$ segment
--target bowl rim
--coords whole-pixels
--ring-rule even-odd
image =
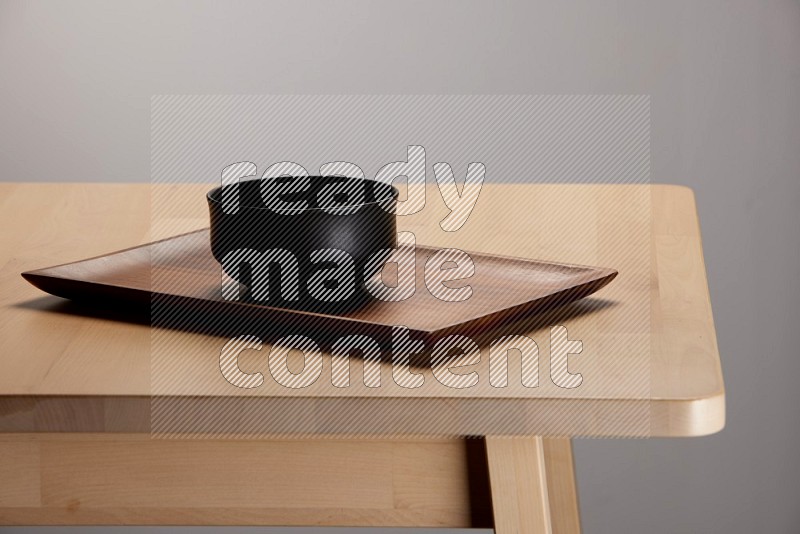
[[[365,206],[385,204],[392,201],[396,202],[399,198],[400,192],[392,183],[388,183],[368,178],[342,177],[352,180],[356,180],[367,183],[373,183],[388,186],[392,193],[392,197],[363,203],[337,207],[317,207],[295,208],[286,208],[276,209],[263,206],[257,206],[239,205],[239,210],[263,210],[274,213],[283,213],[292,212],[296,213],[315,212],[322,212],[329,213],[337,211],[345,211],[353,214]],[[214,198],[215,195],[219,196],[223,188],[250,182],[259,182],[273,180],[277,178],[298,178],[301,176],[283,176],[272,178],[256,178],[248,180],[244,180],[231,184],[218,185],[206,193],[207,200],[210,204],[223,205],[222,199]],[[335,175],[329,176],[316,175],[307,177],[311,179],[336,177]],[[359,208],[354,211],[353,208]]]

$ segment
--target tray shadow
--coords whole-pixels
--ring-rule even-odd
[[[303,335],[311,338],[324,349],[329,350],[334,341],[349,333],[322,328],[311,321],[288,324],[266,321],[251,317],[232,317],[194,308],[156,301],[152,304],[127,305],[124,309],[96,303],[88,303],[68,300],[49,295],[13,304],[15,308],[83,317],[99,320],[120,322],[226,338],[230,338],[245,334],[256,335],[269,344],[286,335]],[[519,334],[561,324],[568,326],[568,322],[579,317],[590,316],[619,305],[615,300],[587,297],[562,306],[526,315],[504,324],[490,327],[468,326],[459,331],[451,332],[469,337],[481,346],[486,346],[493,340],[506,335]],[[436,339],[424,339],[427,349],[410,363],[416,366],[428,366],[430,349]],[[391,340],[384,336],[375,335],[375,339],[385,348],[390,348]]]

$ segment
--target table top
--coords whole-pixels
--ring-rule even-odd
[[[699,226],[692,191],[684,187],[657,185],[486,184],[469,219],[458,232],[443,232],[438,223],[449,213],[435,185],[428,189],[425,210],[397,220],[399,230],[413,231],[419,244],[618,269],[618,278],[593,296],[553,313],[527,318],[475,340],[481,348],[480,362],[458,372],[476,371],[478,384],[464,389],[445,387],[425,371],[425,387],[407,388],[392,380],[392,361],[381,362],[381,388],[367,388],[351,360],[351,388],[332,387],[330,354],[324,353],[323,378],[299,392],[269,381],[255,391],[232,387],[220,373],[219,354],[227,339],[184,330],[155,329],[120,310],[89,309],[40,292],[21,278],[20,272],[100,255],[205,227],[207,215],[204,184],[0,184],[0,401],[0,431],[152,431],[153,399],[164,399],[173,417],[161,430],[174,432],[177,419],[195,418],[196,432],[220,430],[197,421],[209,419],[209,402],[227,403],[225,410],[258,414],[259,425],[245,429],[309,434],[452,435],[517,434],[611,436],[689,436],[713,433],[724,427],[724,388],[703,259]],[[520,361],[510,352],[506,388],[491,385],[488,347],[502,335],[526,335],[539,346],[539,387],[520,381]],[[554,325],[566,326],[569,339],[582,341],[582,352],[568,356],[568,373],[582,375],[581,385],[570,389],[556,383],[549,356]],[[261,350],[241,354],[241,369],[265,371],[269,342]],[[311,412],[316,415],[301,425],[295,415]],[[164,365],[174,370],[170,381],[163,380]]]

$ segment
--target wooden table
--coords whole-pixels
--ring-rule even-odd
[[[202,185],[6,184],[0,185],[0,430],[0,524],[380,525],[384,526],[494,527],[497,532],[578,532],[580,528],[570,436],[697,436],[716,432],[724,426],[724,390],[692,191],[682,187],[633,185],[486,185],[470,221],[457,233],[445,234],[435,226],[447,212],[434,188],[424,211],[398,223],[425,244],[618,268],[620,277],[589,300],[564,313],[571,334],[583,334],[585,356],[575,360],[586,377],[586,386],[562,393],[551,387],[491,391],[485,388],[444,398],[419,395],[420,418],[438,402],[462,418],[477,408],[514,410],[525,417],[525,435],[495,436],[491,422],[476,423],[473,439],[428,431],[421,435],[398,435],[389,427],[366,438],[331,436],[347,431],[346,422],[313,438],[218,436],[206,439],[153,439],[151,432],[151,327],[127,320],[125,314],[81,307],[41,293],[18,276],[23,271],[98,255],[207,225]],[[190,348],[225,341],[190,332],[171,332],[176,360],[202,385],[220,379],[207,366],[192,364]],[[348,400],[364,407],[408,394],[389,387],[375,397],[351,395]],[[646,362],[646,385],[625,379],[625,358]],[[173,198],[168,210],[151,217],[151,195]],[[535,319],[522,324],[537,342],[549,325]],[[636,266],[630,258],[644,251],[648,256]],[[176,385],[175,396],[198,394]],[[320,395],[315,405],[342,401]],[[646,302],[644,311],[630,308],[632,302]],[[273,403],[275,393],[256,398]],[[646,227],[644,242],[635,238]],[[476,369],[486,372],[484,360]]]

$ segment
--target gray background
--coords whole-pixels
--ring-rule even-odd
[[[697,193],[710,287],[728,393],[728,425],[723,432],[705,439],[579,440],[576,445],[583,522],[588,533],[647,532],[800,532],[800,461],[797,456],[800,359],[800,242],[800,5],[796,2],[689,1],[587,2],[235,2],[3,2],[0,9],[0,179],[12,181],[149,181],[149,96],[168,93],[553,93],[651,94],[652,181],[690,185]]]

